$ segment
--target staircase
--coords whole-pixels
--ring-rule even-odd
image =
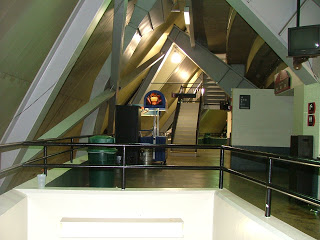
[[[206,75],[204,73],[203,78],[203,85],[205,90],[203,98],[204,105],[203,108],[206,109],[220,109],[220,103],[221,101],[225,101],[227,100],[227,96],[223,90],[212,80]]]
[[[176,127],[173,140],[173,144],[183,144],[196,145],[197,143],[197,130],[198,118],[199,106],[199,102],[182,102],[180,106],[180,110],[178,115]],[[183,149],[183,152],[195,152],[195,149]]]

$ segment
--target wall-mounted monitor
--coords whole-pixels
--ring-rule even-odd
[[[320,40],[320,25],[309,25],[311,26],[306,26],[290,28],[288,30],[288,56],[297,57],[302,57],[304,56],[311,57],[315,56],[320,55],[320,46],[319,48]]]

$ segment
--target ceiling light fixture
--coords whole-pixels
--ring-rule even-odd
[[[176,51],[175,50],[171,57],[171,62],[177,64],[181,62],[182,58],[180,54]]]
[[[184,17],[185,23],[186,25],[190,25],[190,16],[189,7],[185,7],[184,10]]]
[[[181,71],[181,77],[184,79],[188,79],[189,76],[187,72],[183,71],[182,73]]]

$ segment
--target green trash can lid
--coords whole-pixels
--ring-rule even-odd
[[[102,135],[97,135],[95,136],[89,137],[89,143],[95,143],[99,144],[108,143],[110,144],[115,143],[115,138],[110,136]],[[114,154],[118,151],[117,150],[116,148],[100,147],[89,147],[88,150],[88,152],[93,153],[98,153],[103,152],[109,154]]]
[[[102,135],[97,135],[95,136],[89,137],[89,143],[115,143],[115,138],[110,136]]]

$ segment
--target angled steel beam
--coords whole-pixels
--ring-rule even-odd
[[[190,41],[189,36],[177,27],[175,26],[172,30],[168,37],[169,39],[185,52],[188,57],[212,79],[230,96],[232,88],[256,88],[249,80],[242,76],[230,66],[224,62],[214,54],[204,47],[197,43],[193,49],[189,43]]]
[[[5,143],[32,140],[56,97],[73,66],[103,14],[110,3],[110,0],[80,0],[68,20],[53,46],[31,85],[1,141],[1,143]],[[25,152],[22,150],[18,151],[13,151],[2,153],[2,164],[1,168],[5,168],[11,166],[14,161],[21,159]]]
[[[144,96],[145,95],[149,85],[150,85],[152,81],[160,70],[163,63],[166,59],[168,55],[168,51],[171,47],[172,45],[172,41],[169,39],[167,39],[162,48],[160,51],[163,54],[165,54],[165,57],[159,60],[157,63],[152,66],[147,76],[142,83],[139,88],[137,92],[132,101],[132,104],[139,104],[141,100]]]
[[[108,89],[92,100],[91,100],[69,116],[59,123],[54,127],[40,137],[38,140],[43,139],[57,138],[62,136],[68,131],[78,124],[82,120],[92,112],[113,96],[115,92]],[[30,147],[26,152],[21,162],[25,162],[35,157],[38,153],[42,151],[42,148],[38,148]],[[4,192],[8,186],[13,175],[6,177],[6,178],[0,189],[0,193]],[[20,163],[20,161],[15,161],[14,164]]]
[[[231,95],[231,88],[257,88],[251,82],[236,71],[232,67],[225,63],[218,57],[207,49],[202,46],[196,42],[194,49],[190,44],[190,37],[176,26],[174,26],[161,50],[161,52],[166,54],[162,61],[160,61],[151,68],[147,76],[141,85],[133,99],[132,104],[139,104],[145,95],[148,88],[152,81],[160,70],[162,63],[166,60],[170,47],[174,44],[178,46],[188,57],[212,79],[217,82],[220,87],[229,95]]]
[[[191,47],[195,47],[195,38],[194,29],[193,12],[192,1],[190,0],[186,0],[186,7],[189,7],[189,11],[190,23],[191,24],[187,25],[187,28],[189,32],[190,37],[190,41]]]
[[[287,41],[287,28],[295,26],[296,10],[296,1],[280,0],[261,1],[255,0],[248,1],[246,0],[226,0],[242,17],[266,42],[277,54],[295,73],[303,82],[305,84],[311,84],[317,82],[311,70],[305,62],[300,70],[295,70],[292,62],[292,58],[287,58],[288,54]],[[301,9],[301,13],[304,17],[301,21],[301,25],[307,25],[320,24],[320,12],[319,1],[305,0],[307,1],[302,2],[303,6]]]
[[[320,7],[320,0],[313,0],[316,4]]]
[[[164,54],[160,52],[154,56],[138,67],[136,69],[126,76],[124,78],[120,79],[120,82],[119,87],[122,88],[126,87],[129,84],[135,79],[148,69],[158,62],[159,61],[164,57]]]
[[[108,106],[109,104],[108,113],[109,111],[108,120],[108,134],[113,134],[114,132],[115,111],[115,107],[117,103],[118,93],[118,86],[120,79],[120,71],[121,59],[123,51],[124,32],[126,17],[128,0],[114,0],[114,13],[113,26],[112,47],[111,70],[111,76],[109,82],[110,87],[115,90],[115,94],[109,101]],[[105,114],[104,108],[103,111],[99,111],[98,121],[95,126],[96,129],[102,129],[103,121]]]
[[[136,4],[129,23],[125,28],[124,41],[124,52],[123,58],[124,64],[127,59],[131,57],[136,47],[139,42],[139,35],[137,31],[140,24],[144,18],[153,7],[157,0],[139,0]],[[101,93],[105,89],[106,85],[110,78],[111,72],[111,60],[112,54],[110,54],[107,59],[99,73],[94,83],[90,98],[91,99],[95,97]],[[93,134],[95,130],[95,125],[99,111],[100,110],[96,110],[87,117],[84,121],[83,126],[81,131],[81,135],[86,135]]]

